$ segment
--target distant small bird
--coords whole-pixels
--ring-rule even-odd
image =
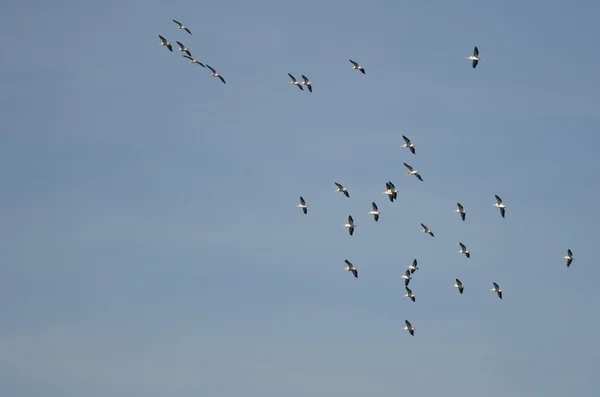
[[[344,227],[347,227],[351,236],[353,235],[354,229],[354,228],[358,226],[355,224],[354,223],[352,216],[349,215],[348,218],[348,223],[345,224]]]
[[[189,50],[185,45],[178,41],[175,42],[181,47],[177,50],[180,52],[187,52],[185,53],[189,56],[191,56],[191,54]]]
[[[459,242],[459,246],[462,248],[456,253],[460,253],[463,254],[468,258],[470,258],[470,252],[462,242]]]
[[[348,189],[346,188],[342,185],[336,182],[333,183],[339,188],[333,191],[336,192],[342,192],[345,196],[349,198],[350,197],[349,194]]]
[[[390,181],[388,182],[386,182],[386,191],[382,192],[382,194],[386,194],[389,198],[392,203],[397,197],[398,189],[395,188],[394,184]]]
[[[402,296],[409,297],[414,303],[415,301],[415,296],[413,292],[407,287],[405,287],[406,292],[407,293]]]
[[[492,292],[496,292],[499,298],[502,299],[502,294],[503,290],[501,289],[500,288],[496,282],[493,282],[494,288],[491,289]]]
[[[575,261],[575,259],[570,248],[569,250],[568,248],[567,255],[562,258],[567,259],[567,263],[566,264],[568,268],[571,264],[574,259]]]
[[[211,66],[207,64],[206,67],[210,69],[212,73],[211,76],[216,77],[218,77],[225,85],[226,83],[224,79],[220,74],[216,72],[216,70],[211,67]]]
[[[504,218],[505,216],[505,211],[506,205],[504,204],[503,203],[502,199],[497,195],[495,195],[495,197],[497,201],[497,203],[491,204],[494,206],[500,209],[501,216]]]
[[[459,279],[456,279],[456,283],[451,286],[459,290],[460,294],[463,294],[464,288],[463,284],[462,283]]]
[[[433,237],[435,237],[433,233],[427,226],[422,223],[421,222],[421,226],[424,228],[420,231],[426,233]]]
[[[178,25],[177,29],[182,29],[186,31],[191,35],[192,34],[190,30],[185,26],[179,22],[175,20],[172,21],[174,22]]]
[[[402,329],[408,330],[409,333],[413,336],[414,336],[415,329],[408,320],[405,320],[405,322],[406,326]]]
[[[302,75],[302,77],[304,81],[299,84],[301,84],[306,85],[309,91],[312,92],[312,84],[309,80],[305,75]]]
[[[405,167],[410,171],[405,174],[408,175],[414,175],[421,181],[423,181],[422,177],[420,175],[417,170],[414,170],[414,168],[406,163],[404,163]]]
[[[349,61],[353,64],[352,70],[358,70],[364,74],[366,74],[365,69],[356,62],[350,59]]]
[[[477,46],[474,47],[473,55],[466,57],[467,60],[472,60],[472,68],[476,68],[477,65],[480,60],[482,60],[479,56],[479,51]]]
[[[409,148],[409,149],[413,154],[417,154],[415,152],[415,146],[410,140],[410,139],[403,135],[404,136],[402,136],[406,143],[405,144],[400,146],[402,148]]]
[[[297,205],[298,208],[302,208],[304,214],[307,214],[307,206],[305,201],[301,195],[300,197],[300,204]]]
[[[295,77],[289,73],[288,74],[292,81],[291,80],[290,84],[295,85],[301,90],[303,90],[302,84],[301,83],[297,81]]]
[[[172,48],[171,44],[162,36],[160,34],[159,37],[161,39],[161,43],[158,44],[158,46],[166,46],[171,52],[173,51]]]
[[[205,68],[207,67],[205,65],[194,58],[188,55],[183,55],[184,58],[190,59],[190,63],[195,63]]]
[[[415,274],[413,273],[420,268],[417,267],[417,259],[414,259],[411,265],[409,265],[406,267],[410,270],[411,274]]]
[[[462,221],[465,221],[466,213],[466,212],[463,206],[459,203],[457,203],[458,208],[453,211],[456,212],[460,213],[460,214]]]
[[[380,211],[379,211],[377,206],[375,202],[372,202],[372,211],[368,212],[369,215],[373,215],[376,222],[378,221],[380,215]]]
[[[355,278],[358,278],[358,270],[351,262],[346,259],[345,262],[347,265],[347,266],[344,270],[352,272]]]
[[[405,274],[400,277],[405,280],[405,287],[409,285],[411,279],[412,279],[411,275],[410,270],[406,270]]]

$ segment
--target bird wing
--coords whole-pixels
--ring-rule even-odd
[[[463,207],[460,203],[457,203],[458,208],[462,213],[464,209]]]
[[[411,295],[412,295],[412,292],[406,285],[405,288],[408,294]]]
[[[407,320],[405,320],[405,323],[406,325],[409,329],[413,327],[412,326],[411,323]]]
[[[476,68],[477,64],[478,64],[478,60],[473,60],[472,63],[472,68]]]
[[[413,171],[413,167],[412,167],[406,163],[404,163],[405,167],[410,171]]]
[[[500,208],[501,215],[504,219],[505,215],[505,208]]]
[[[466,246],[462,243],[459,243],[460,246],[463,251],[467,250],[466,249]]]
[[[206,64],[206,68],[207,67],[214,73],[216,73],[216,70],[211,67],[210,65]]]
[[[348,60],[356,67],[360,66],[358,64],[358,63],[352,60]]]
[[[180,21],[174,20],[172,21],[174,22],[180,26],[180,27],[183,26],[182,23],[178,22]]]
[[[358,272],[356,268],[355,267],[352,271],[352,272],[356,279],[357,277],[358,279]]]
[[[196,60],[192,57],[188,55],[183,55],[183,57],[189,59],[193,61],[194,61]]]
[[[463,285],[462,284],[460,280],[458,279],[456,279],[456,283],[459,288]]]
[[[378,211],[378,208],[375,202],[372,202],[372,207],[374,211]]]
[[[499,205],[502,204],[502,199],[497,195],[495,195],[495,197],[497,201],[497,202]]]
[[[495,282],[493,282],[494,288],[497,290],[499,290],[499,285]]]
[[[418,174],[418,173],[414,175],[421,181],[423,181],[423,180],[420,174]]]
[[[416,269],[417,265],[417,259],[414,259],[412,263],[413,267],[415,267]]]
[[[163,36],[159,35],[159,37],[164,44],[168,43],[168,42]]]
[[[422,225],[423,229],[428,230],[428,227],[422,223],[421,222],[421,227]]]
[[[297,82],[296,78],[292,75],[289,73],[288,74],[290,78],[291,78],[293,82]]]
[[[466,215],[466,214],[467,213],[463,212],[462,211],[461,216],[462,221],[465,221]]]
[[[572,256],[572,252],[569,248],[568,250],[567,253],[568,251],[568,256]]]
[[[309,79],[304,75],[302,75],[302,77],[304,80],[304,82],[308,84],[309,83],[310,83]]]
[[[300,201],[301,205],[305,205],[305,201],[301,195],[300,197]]]
[[[348,266],[348,267],[352,269],[353,268],[354,268],[353,264],[348,260],[346,258],[345,262]]]
[[[404,135],[402,136],[405,141],[407,145],[410,145],[411,143],[410,139],[409,139],[405,136]]]
[[[176,42],[179,46],[181,50],[184,50],[186,48],[185,45],[184,46],[181,42],[177,41]]]
[[[218,76],[221,81],[225,84],[226,84],[225,79],[223,78],[224,77],[220,75]]]
[[[348,221],[349,224],[353,224],[353,219],[351,215],[349,215],[348,219],[349,223]]]
[[[192,33],[187,27],[183,29],[186,30],[191,36]]]
[[[334,182],[335,184],[339,189],[339,190],[343,190],[343,185],[340,184],[336,182]]]
[[[391,189],[395,189],[395,186],[390,180],[389,184],[391,188]]]
[[[479,56],[479,51],[477,46],[474,47],[474,53],[473,51],[474,56],[478,56],[477,57]]]

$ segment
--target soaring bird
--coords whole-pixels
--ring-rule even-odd
[[[171,44],[162,36],[160,34],[159,37],[161,40],[160,44],[159,42],[158,45],[159,46],[166,46],[171,52],[173,51],[172,48]]]
[[[456,212],[460,213],[460,214],[462,221],[465,221],[466,213],[466,212],[463,206],[459,203],[457,203],[458,208],[453,211]]]
[[[388,182],[386,182],[386,191],[382,192],[382,194],[386,194],[389,198],[392,203],[397,197],[398,189],[395,188],[394,184],[390,181]]]
[[[409,265],[406,267],[410,270],[411,274],[415,274],[413,273],[420,268],[417,267],[417,259],[414,259],[411,265]]]
[[[406,326],[402,329],[408,330],[409,333],[413,336],[414,336],[415,329],[408,320],[405,320],[405,322]]]
[[[191,56],[191,52],[189,50],[185,45],[178,41],[176,41],[176,42],[180,48],[177,50],[180,52],[187,52],[185,53],[189,56]]]
[[[208,67],[211,71],[212,72],[211,76],[216,77],[218,77],[225,85],[226,83],[224,79],[220,74],[216,72],[216,70],[211,67],[211,66],[207,64],[206,67]]]
[[[459,246],[462,248],[456,253],[460,253],[463,254],[468,258],[470,258],[470,252],[465,245],[461,242],[459,242]]]
[[[369,215],[373,215],[376,222],[378,221],[380,215],[380,211],[379,211],[377,206],[375,202],[372,202],[372,211],[368,212]]]
[[[355,278],[358,278],[358,270],[350,261],[346,259],[345,262],[347,265],[347,266],[344,270],[352,272]]]
[[[491,204],[494,206],[500,209],[501,216],[504,218],[505,216],[505,211],[506,205],[504,204],[503,203],[502,199],[497,195],[495,195],[495,197],[497,201],[497,203]]]
[[[422,177],[420,175],[417,170],[414,170],[414,168],[406,163],[404,163],[405,167],[410,171],[405,174],[408,175],[414,175],[421,181],[423,181]]]
[[[289,73],[288,74],[292,81],[291,80],[290,84],[295,85],[301,90],[303,90],[302,84],[301,83],[297,81],[295,77]]]
[[[410,270],[406,270],[405,274],[404,274],[400,277],[405,280],[405,286],[408,286],[410,282],[411,278],[412,279],[411,275]]]
[[[195,63],[205,68],[207,67],[205,65],[194,58],[188,55],[183,55],[183,57],[189,59],[190,61],[190,63]]]
[[[409,149],[413,154],[417,154],[415,152],[415,146],[410,140],[410,139],[403,135],[404,136],[402,136],[406,143],[405,144],[400,146],[402,148],[409,148]]]
[[[345,224],[344,227],[347,227],[351,236],[353,235],[354,229],[354,228],[358,226],[355,224],[351,215],[349,215],[348,218],[348,223]]]
[[[349,198],[349,193],[347,188],[346,188],[342,185],[336,182],[333,183],[339,188],[333,191],[336,192],[343,192],[344,195]]]
[[[472,60],[472,67],[475,68],[480,60],[482,60],[479,56],[479,51],[477,46],[474,47],[473,55],[466,57],[467,60]]]
[[[574,259],[575,261],[575,259],[570,248],[569,250],[568,248],[567,255],[562,258],[567,259],[567,263],[566,264],[568,268],[571,264]]]
[[[305,75],[302,75],[302,77],[304,81],[299,84],[301,84],[306,85],[309,91],[312,92],[312,84],[309,80]]]
[[[421,226],[424,228],[420,231],[426,233],[433,237],[435,237],[433,233],[427,226],[422,223],[421,222]]]
[[[358,70],[364,74],[366,74],[365,69],[356,62],[350,59],[349,61],[353,64],[352,70],[353,69],[354,71],[354,69]]]
[[[185,26],[176,20],[173,20],[173,22],[174,22],[178,25],[177,29],[181,29],[187,31],[190,35],[192,34],[190,30]]]
[[[415,296],[413,292],[407,287],[405,287],[406,292],[407,293],[402,296],[409,297],[414,303],[415,301]]]
[[[459,279],[456,279],[456,283],[451,286],[459,290],[460,294],[463,294],[464,288],[463,284],[462,283]]]
[[[493,282],[494,288],[491,289],[492,292],[496,292],[499,298],[502,299],[502,293],[503,291],[496,282]]]
[[[297,205],[298,208],[302,208],[304,214],[307,214],[307,206],[305,201],[301,195],[300,197],[300,204]]]

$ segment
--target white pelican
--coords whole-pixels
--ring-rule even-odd
[[[159,37],[161,39],[161,43],[158,44],[158,46],[166,46],[171,52],[173,51],[172,48],[171,44],[162,36],[160,34]]]
[[[394,184],[390,181],[388,182],[386,182],[386,191],[382,192],[382,194],[384,194],[388,195],[389,198],[392,203],[397,197],[398,190],[395,188]]]
[[[301,195],[300,198],[300,204],[297,205],[298,208],[302,208],[304,214],[307,214],[307,206],[305,202],[305,201]]]
[[[505,211],[506,205],[504,204],[503,203],[501,198],[497,195],[495,195],[495,197],[497,201],[497,203],[495,203],[492,205],[500,209],[501,216],[504,218],[505,216]]]
[[[417,259],[414,259],[412,263],[412,264],[407,266],[411,273],[411,274],[415,274],[413,273],[420,268],[417,267]]]
[[[463,294],[464,288],[463,284],[462,283],[459,279],[456,279],[456,283],[451,286],[459,290],[460,294]]]
[[[405,175],[414,175],[421,181],[423,181],[422,177],[420,175],[417,170],[414,170],[413,167],[412,167],[406,163],[404,163],[405,167],[410,171]]]
[[[377,222],[379,218],[380,212],[375,202],[372,202],[372,211],[368,212],[369,215],[373,215],[374,216],[374,220]]]
[[[573,256],[571,249],[568,249],[567,254],[567,256],[562,257],[565,259],[567,259],[567,266],[568,268],[571,264],[573,260],[575,260],[575,258]]]
[[[339,188],[333,191],[336,192],[343,192],[344,195],[349,198],[349,193],[347,189],[348,188],[342,187],[344,186],[336,182],[333,183]]]
[[[409,297],[414,303],[415,301],[415,296],[413,292],[407,287],[405,287],[407,293],[402,296],[407,297]]]
[[[289,83],[295,85],[301,90],[303,90],[302,84],[301,83],[297,81],[295,77],[289,73],[288,74],[292,81]]]
[[[346,227],[349,229],[349,233],[352,237],[354,230],[354,228],[358,226],[355,224],[351,215],[349,215],[348,218],[348,223],[347,223],[343,226]]]
[[[405,274],[400,277],[405,280],[405,286],[408,286],[410,282],[411,278],[412,279],[411,275],[410,270],[406,270]]]
[[[501,289],[500,288],[496,282],[493,282],[494,288],[491,289],[492,292],[496,292],[499,298],[502,299],[502,294],[503,290]]]
[[[402,136],[406,143],[405,144],[400,146],[402,148],[409,148],[409,149],[413,154],[417,154],[415,152],[415,146],[410,140],[410,139],[403,135],[404,136]]]
[[[364,74],[366,74],[365,69],[356,62],[350,59],[349,61],[353,64],[353,65],[352,69],[355,70],[355,69],[358,70]]]
[[[212,72],[211,76],[216,77],[218,77],[225,85],[226,83],[223,77],[213,69],[210,65],[206,64],[206,68],[207,66],[211,71]]]
[[[178,41],[176,41],[176,42],[180,48],[177,50],[180,52],[187,52],[185,53],[189,56],[191,56],[191,52],[189,50],[185,45]]]
[[[185,26],[176,20],[173,20],[173,22],[174,22],[178,25],[177,29],[182,29],[186,31],[191,35],[192,34],[190,30]]]
[[[205,68],[207,67],[205,65],[194,58],[190,56],[186,55],[183,55],[184,58],[190,59],[190,63],[195,63]]]
[[[433,237],[435,237],[431,230],[425,225],[422,223],[421,222],[421,226],[424,228],[420,231],[426,233]]]
[[[459,203],[457,203],[458,208],[453,211],[456,212],[460,213],[460,214],[462,221],[465,221],[466,213],[463,206]]]
[[[302,75],[302,77],[304,81],[299,84],[301,84],[306,85],[309,91],[312,92],[312,84],[309,80],[305,75]]]
[[[472,67],[475,68],[480,60],[482,60],[479,56],[479,51],[476,45],[474,48],[473,54],[465,58],[468,60],[472,60]]]
[[[462,242],[459,242],[459,244],[461,248],[457,253],[459,253],[463,254],[468,258],[470,258],[470,252]]]
[[[408,320],[405,319],[405,322],[406,326],[402,329],[408,330],[411,335],[414,336],[415,329]]]
[[[346,259],[345,262],[347,265],[347,266],[344,270],[352,272],[355,278],[358,278],[358,273],[357,269],[351,262]]]

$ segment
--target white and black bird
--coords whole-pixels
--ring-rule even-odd
[[[220,74],[216,72],[216,70],[211,67],[211,66],[207,64],[206,67],[210,69],[212,73],[211,72],[211,76],[216,77],[217,77],[225,84],[226,84],[225,79]]]
[[[291,80],[290,84],[295,85],[301,90],[303,90],[302,84],[301,83],[297,81],[295,77],[289,73],[288,74],[292,81]]]
[[[403,280],[404,278],[405,286],[408,286],[412,278],[410,270],[406,270],[405,275],[404,273],[401,277]]]
[[[373,215],[374,219],[377,222],[379,220],[380,212],[375,202],[372,202],[372,211],[368,212],[369,215]]]
[[[492,292],[496,292],[499,298],[502,299],[502,293],[503,291],[496,282],[493,282],[494,288],[491,289]]]
[[[207,67],[202,63],[197,60],[191,56],[189,55],[183,55],[183,57],[189,59],[190,61],[190,63],[194,63],[199,65],[205,68]]]
[[[158,45],[159,46],[166,46],[172,53],[172,46],[163,36],[159,35],[159,37],[161,40],[160,44],[159,42]]]
[[[410,140],[410,139],[403,135],[404,136],[402,136],[405,141],[405,144],[400,146],[402,148],[409,148],[409,149],[413,154],[417,154],[415,152],[415,146]]]
[[[415,329],[408,320],[405,320],[405,322],[406,326],[402,329],[408,330],[409,333],[413,336],[414,336]]]
[[[312,93],[312,84],[308,78],[304,75],[302,75],[302,77],[304,81],[299,84],[301,84],[306,86],[310,93],[311,91]]]
[[[464,288],[463,284],[462,283],[459,279],[456,279],[456,283],[452,285],[452,287],[457,288],[460,294],[463,294]]]
[[[358,270],[350,261],[346,259],[345,262],[347,265],[348,266],[344,268],[345,271],[349,271],[352,272],[355,278],[358,278]]]
[[[307,214],[307,208],[308,208],[305,201],[301,195],[300,198],[300,204],[297,205],[298,208],[302,208],[304,214]]]
[[[410,289],[407,287],[405,287],[406,292],[407,293],[402,296],[407,297],[408,297],[414,302],[416,301],[415,296],[411,289]]]
[[[407,266],[408,270],[410,270],[411,274],[412,274],[416,273],[414,272],[419,269],[417,266],[417,259],[414,259],[411,264]]]
[[[463,206],[459,203],[457,203],[457,207],[459,207],[453,211],[455,212],[458,212],[460,214],[462,221],[465,221],[466,216],[466,212]]]
[[[187,47],[185,45],[178,41],[176,41],[179,47],[178,51],[180,52],[184,52],[189,56],[191,57],[191,53]]]
[[[343,226],[347,228],[349,228],[348,229],[350,236],[352,236],[355,228],[357,225],[355,224],[351,215],[348,216],[348,222]]]
[[[506,206],[503,202],[501,198],[497,195],[495,195],[495,197],[497,201],[497,203],[491,204],[494,206],[500,209],[500,213],[503,218],[505,218],[505,212]]]
[[[346,188],[342,185],[336,182],[334,182],[337,187],[339,187],[333,192],[342,192],[345,196],[349,198],[350,196],[347,188]]]
[[[571,264],[574,259],[575,261],[575,258],[572,253],[571,249],[568,249],[567,251],[567,255],[563,257],[563,258],[567,260],[566,266],[569,267]]]
[[[398,198],[397,197],[398,189],[395,188],[394,184],[390,181],[386,183],[386,190],[381,193],[387,195],[391,202]]]
[[[174,22],[178,25],[177,29],[179,29],[187,31],[190,35],[192,34],[191,32],[188,28],[178,21],[177,20],[173,20],[173,22]]]
[[[364,74],[366,74],[365,69],[356,62],[350,59],[349,61],[353,64],[352,70],[358,70]]]
[[[422,223],[421,224],[422,228],[421,232],[429,234],[430,236],[435,237],[433,233],[430,228],[427,227],[427,226]]]
[[[464,254],[467,258],[470,258],[470,250],[468,250],[466,246],[461,242],[459,242],[459,246],[462,248],[456,253]]]
[[[404,163],[405,167],[410,171],[405,174],[408,175],[415,175],[420,181],[424,181],[423,180],[418,171],[416,170],[411,166],[406,163]]]
[[[466,59],[472,61],[472,68],[476,68],[477,65],[480,60],[482,60],[479,56],[479,51],[477,46],[475,46],[473,51],[473,55],[467,56]]]

